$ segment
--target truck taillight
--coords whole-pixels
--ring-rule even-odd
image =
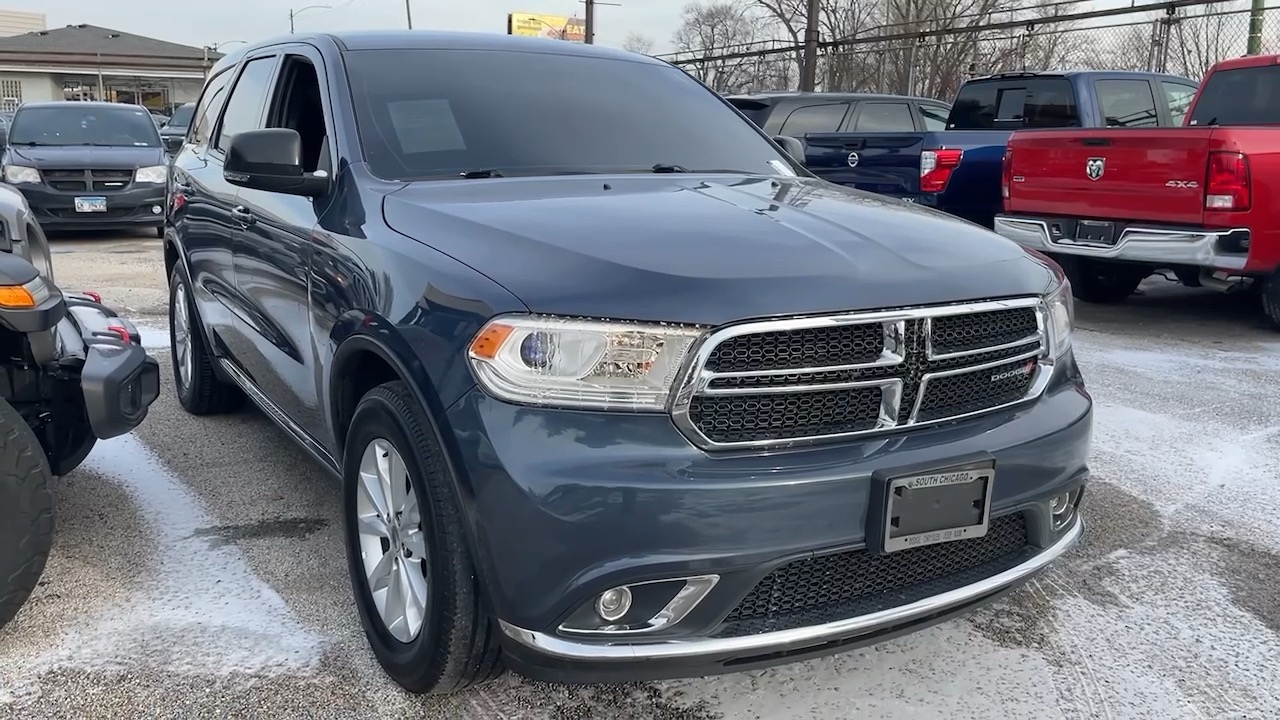
[[[937,193],[945,190],[952,173],[960,163],[962,156],[962,150],[956,149],[925,150],[921,153],[920,168],[920,192],[925,193]]]
[[[1231,211],[1241,211],[1250,209],[1251,199],[1250,176],[1247,157],[1243,153],[1227,151],[1211,151],[1209,155],[1205,199],[1206,210]]]
[[[1002,161],[1002,175],[1001,188],[1002,198],[1007,199],[1011,198],[1013,148],[1007,146]]]

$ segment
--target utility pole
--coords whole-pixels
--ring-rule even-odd
[[[405,0],[405,9],[407,24],[408,29],[413,29],[411,9],[411,0]]]
[[[1265,0],[1252,0],[1249,25],[1249,32],[1247,42],[1247,55],[1256,55],[1261,54],[1262,34],[1263,33]]]
[[[801,72],[801,91],[810,92],[814,91],[816,86],[819,34],[820,0],[808,0],[807,16],[802,67]]]
[[[587,44],[594,44],[595,24],[595,10],[597,6],[607,6],[620,7],[621,3],[606,2],[599,0],[580,0],[585,6],[584,42]]]

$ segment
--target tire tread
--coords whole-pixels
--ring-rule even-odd
[[[15,617],[32,593],[44,571],[51,549],[54,526],[54,506],[51,487],[52,476],[40,442],[21,415],[5,401],[0,400],[0,484],[13,484],[16,503],[10,508],[0,507],[5,527],[0,534],[13,533],[16,543],[4,548],[0,561],[0,626],[4,626]]]

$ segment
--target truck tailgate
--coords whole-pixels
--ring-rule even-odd
[[[806,167],[823,179],[866,191],[900,197],[918,192],[920,156],[926,134],[922,132],[863,132],[859,133],[812,133],[805,136]]]
[[[1090,217],[1196,225],[1202,222],[1204,210],[1204,184],[1213,128],[1175,128],[1017,131],[1010,138],[1009,196],[1005,205],[1007,212],[1072,217]]]

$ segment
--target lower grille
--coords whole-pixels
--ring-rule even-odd
[[[806,558],[789,563],[771,572],[730,612],[715,636],[732,637],[817,625],[897,607],[979,581],[1017,565],[1035,552],[1028,540],[1025,516],[1020,512],[993,518],[986,536],[904,550],[886,555],[872,554],[864,549]]]

